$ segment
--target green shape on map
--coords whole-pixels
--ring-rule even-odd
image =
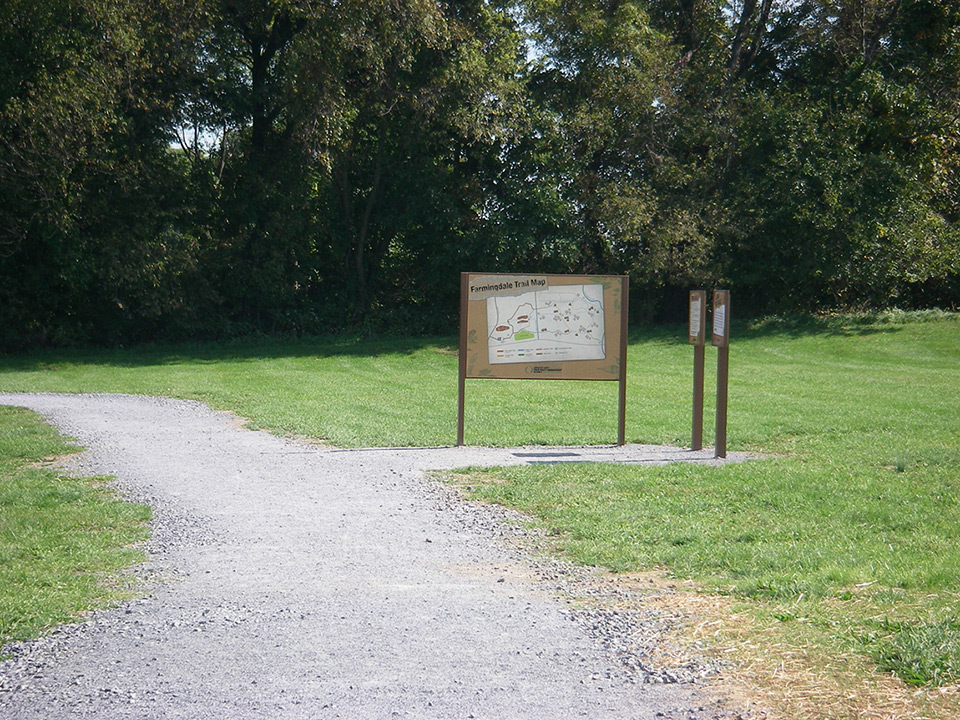
[[[533,333],[523,330],[514,334],[513,338],[515,341],[519,341],[533,339],[536,337]]]

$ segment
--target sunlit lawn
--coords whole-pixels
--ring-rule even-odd
[[[143,553],[131,546],[145,537],[150,508],[120,501],[102,479],[66,477],[49,464],[52,459],[75,450],[34,415],[24,410],[0,406],[0,646],[8,641],[26,639],[65,621],[75,620],[92,607],[102,606],[127,595],[128,589],[116,581],[116,571],[143,558]]]

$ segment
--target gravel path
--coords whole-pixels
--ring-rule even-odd
[[[251,718],[647,718],[705,718],[741,716],[712,702],[684,678],[646,666],[639,638],[656,619],[578,608],[560,597],[578,572],[559,563],[533,559],[512,542],[505,512],[455,500],[451,491],[424,477],[423,470],[468,466],[587,460],[650,463],[674,460],[712,462],[710,454],[639,446],[620,448],[459,448],[336,450],[243,429],[236,418],[193,402],[119,395],[0,395],[0,403],[35,409],[89,450],[71,461],[74,472],[115,475],[124,493],[155,508],[149,562],[134,571],[146,581],[146,596],[30,643],[6,646],[12,658],[0,664],[0,718]],[[703,673],[691,667],[688,679]]]

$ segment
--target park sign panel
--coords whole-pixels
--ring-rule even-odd
[[[706,292],[702,290],[698,290],[689,292],[689,312],[688,335],[688,343],[694,345],[705,345]]]
[[[626,339],[622,329],[627,289],[627,278],[618,276],[490,274],[466,273],[462,276],[461,320],[465,322],[466,335],[461,348],[466,364],[464,371],[466,378],[602,380],[619,380],[621,367],[621,345]]]
[[[460,391],[460,410],[458,416],[458,445],[462,443],[463,392],[465,379],[540,379],[617,381],[621,384],[620,440],[623,444],[623,416],[626,360],[628,281],[625,276],[461,273]]]
[[[719,347],[727,347],[729,344],[729,336],[730,314],[729,310],[730,302],[730,294],[729,290],[724,290],[716,289],[713,294],[713,316],[712,345]]]

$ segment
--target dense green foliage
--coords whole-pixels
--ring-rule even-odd
[[[960,8],[937,0],[572,0],[347,0],[336,4],[307,0],[7,0],[0,13],[0,348],[83,342],[111,343],[262,332],[325,332],[357,327],[450,330],[457,312],[457,271],[625,272],[633,279],[635,312],[664,318],[681,310],[680,291],[722,282],[735,290],[740,311],[952,305],[960,299],[960,151]]]

